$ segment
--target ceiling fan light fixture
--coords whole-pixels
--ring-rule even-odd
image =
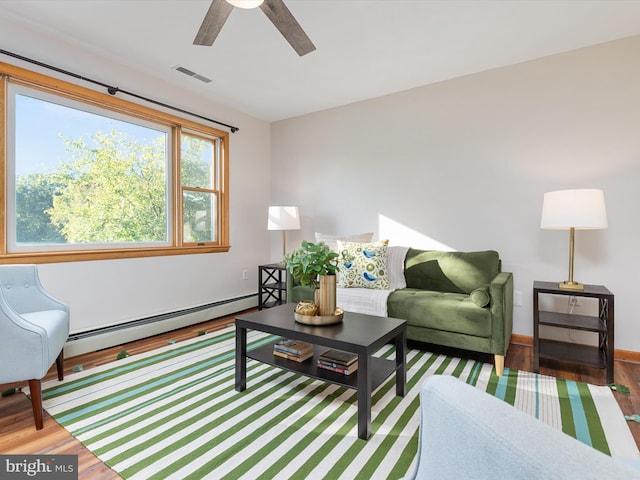
[[[226,0],[227,2],[235,7],[246,9],[251,9],[259,7],[263,2],[265,0]]]
[[[317,49],[286,5],[284,0],[211,0],[211,4],[193,41],[193,45],[212,46],[226,21],[234,8],[254,9],[258,6],[278,30],[300,57]]]

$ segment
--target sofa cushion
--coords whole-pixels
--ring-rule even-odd
[[[494,277],[500,272],[499,254],[495,251],[459,252],[429,251],[413,249],[409,249],[405,262],[405,276],[408,288],[412,288],[432,291],[462,293],[468,294],[485,284],[489,284]]]
[[[401,318],[407,320],[407,324],[411,326],[423,327],[482,337],[490,337],[492,332],[492,317],[489,309],[479,307],[472,302],[468,294],[451,293],[421,290],[408,288],[393,292],[389,297],[387,304],[389,317]]]
[[[387,249],[388,239],[373,243],[359,243],[338,241],[339,252],[341,256],[341,260],[338,281],[338,288],[356,288],[389,289],[389,278],[387,272]]]
[[[471,292],[469,296],[472,302],[476,305],[480,307],[484,307],[489,305],[491,299],[490,296],[489,285],[484,285],[475,289]]]

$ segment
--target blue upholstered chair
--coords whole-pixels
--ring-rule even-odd
[[[0,352],[0,383],[10,383],[28,380],[35,423],[37,431],[43,428],[43,418],[41,392],[41,381],[55,360],[59,380],[63,380],[63,347],[68,338],[69,330],[69,310],[67,306],[46,293],[41,285],[35,265],[0,265],[0,337],[2,341]]]
[[[631,459],[614,459],[498,399],[452,376],[434,375],[426,380],[421,388],[420,397],[421,417],[417,466],[411,475],[403,480],[458,480],[463,479],[486,480],[506,479],[515,480],[618,479],[640,479],[640,461],[635,457]]]

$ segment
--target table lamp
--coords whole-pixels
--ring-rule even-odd
[[[544,194],[540,228],[547,229],[569,230],[570,234],[569,255],[569,280],[559,283],[559,288],[569,290],[584,290],[584,285],[573,280],[574,260],[574,248],[575,230],[603,229],[608,227],[603,191],[599,189],[577,189],[548,192]]]
[[[283,256],[281,263],[284,263],[286,254],[286,230],[300,230],[300,220],[298,207],[290,206],[270,206],[268,214],[268,230],[282,230]]]

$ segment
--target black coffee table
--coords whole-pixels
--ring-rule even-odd
[[[298,323],[294,320],[294,304],[286,304],[241,316],[236,318],[236,342],[235,389],[240,392],[246,389],[246,360],[249,358],[290,371],[297,372],[306,376],[358,390],[358,437],[365,440],[369,438],[371,425],[371,393],[395,372],[396,394],[403,397],[406,393],[406,321],[400,319],[381,317],[345,312],[343,322],[328,326],[311,326]],[[301,363],[274,356],[272,343],[247,352],[247,328],[291,339],[304,341],[314,345],[314,357]],[[358,354],[358,369],[351,376],[317,368],[317,357],[328,349],[337,349]],[[395,361],[372,356],[379,348],[392,341],[395,345],[396,351]]]

